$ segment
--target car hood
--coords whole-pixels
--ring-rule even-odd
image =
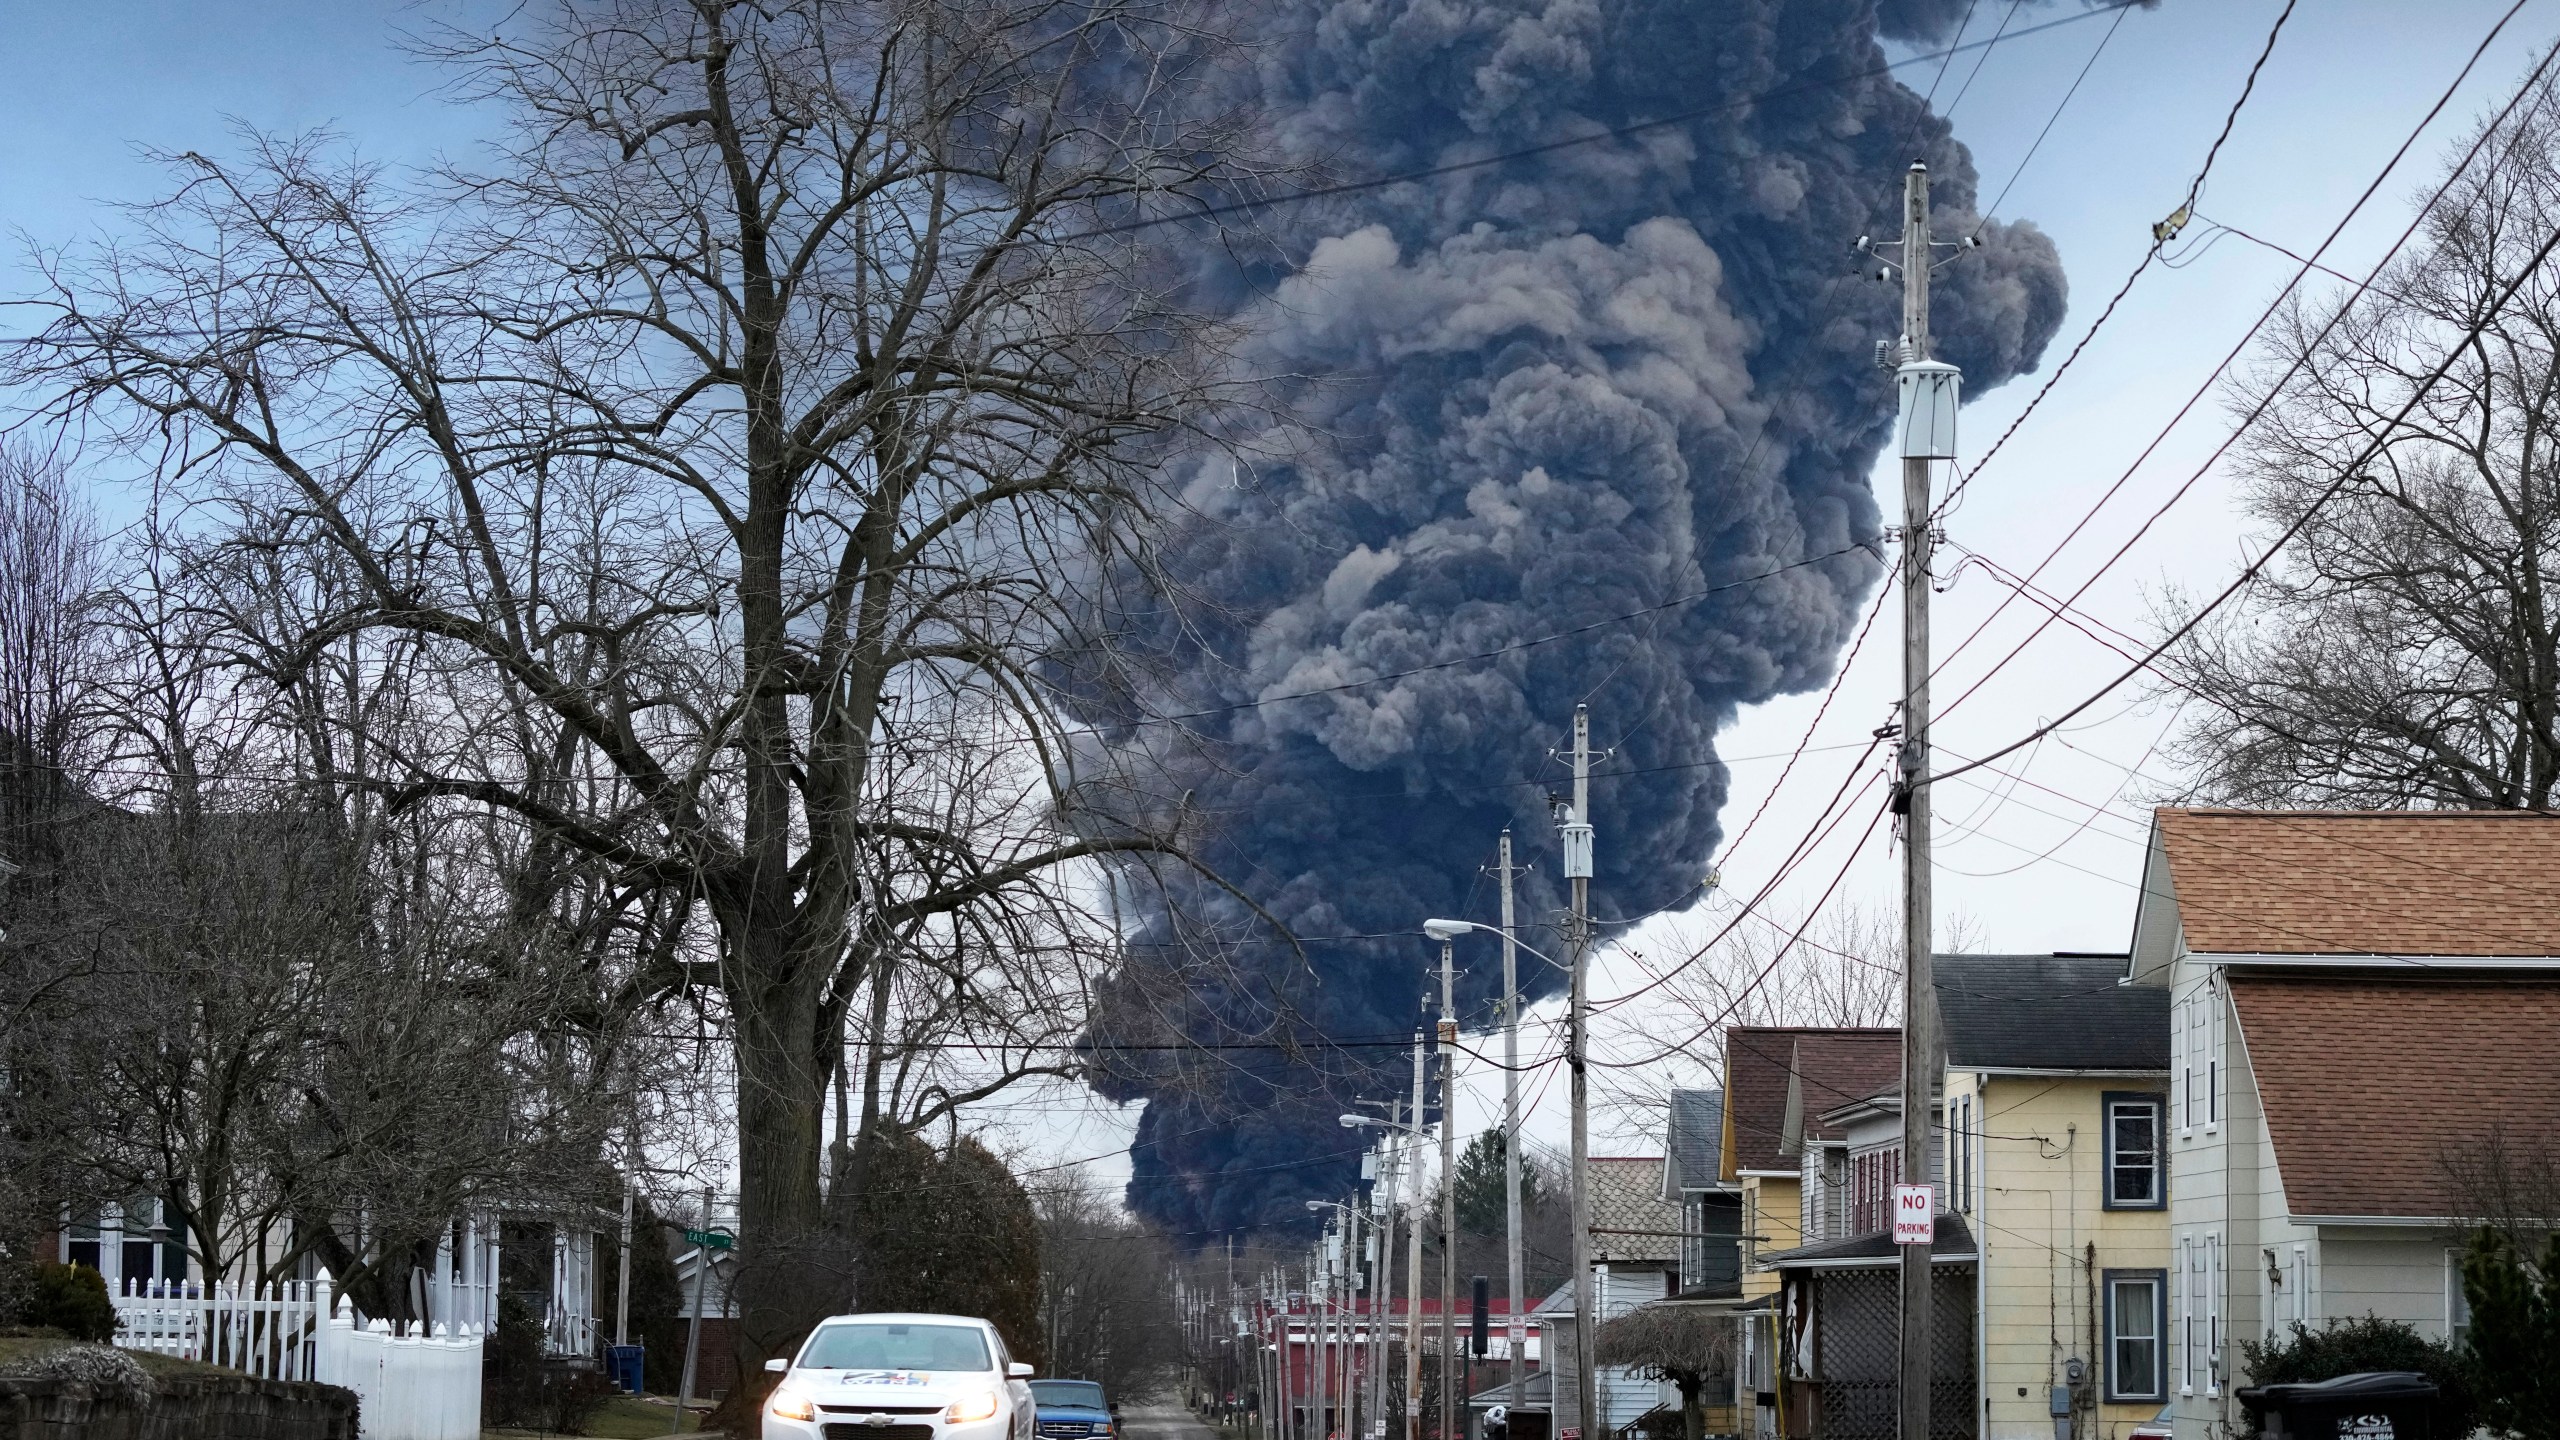
[[[986,1372],[940,1372],[893,1370],[799,1370],[792,1377],[794,1389],[821,1405],[880,1409],[892,1413],[945,1408],[955,1400],[992,1389],[1002,1393],[1006,1388],[1002,1376]]]
[[[1108,1421],[1111,1417],[1107,1409],[1069,1404],[1044,1404],[1037,1405],[1037,1416],[1041,1419],[1100,1421]]]

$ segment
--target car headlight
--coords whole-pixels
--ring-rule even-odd
[[[1000,1401],[996,1392],[989,1389],[954,1402],[946,1411],[945,1418],[948,1423],[966,1423],[989,1419],[998,1412]]]
[[[769,1413],[779,1418],[803,1421],[813,1420],[815,1416],[814,1406],[808,1397],[786,1390],[778,1390],[774,1396],[769,1407]]]

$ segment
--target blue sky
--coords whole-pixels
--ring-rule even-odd
[[[139,149],[228,151],[233,120],[272,129],[334,128],[376,160],[409,163],[468,150],[490,118],[439,95],[445,75],[396,51],[394,32],[465,12],[462,7],[277,0],[223,4],[101,1],[0,8],[0,43],[16,62],[0,103],[12,153],[0,172],[0,220],[42,244],[113,225],[97,202],[147,198],[163,181]],[[2128,17],[2002,207],[2053,234],[2070,277],[2072,310],[2048,363],[2060,356],[2148,245],[2148,227],[2178,203],[2281,5],[2279,0],[2172,0]],[[2317,243],[2452,77],[2505,0],[2302,0],[2219,164],[2201,212],[2299,250]],[[1951,525],[1951,539],[2019,571],[2036,564],[2202,380],[2292,270],[2289,260],[2229,237],[2187,267],[2148,274],[2089,354],[1979,482]],[[2142,770],[2164,781],[2150,747],[2170,717],[2123,696],[2030,756],[2001,791],[1944,794],[1941,909],[1963,911],[1994,948],[2115,948],[2125,940],[2141,825]],[[1991,193],[2005,181],[2110,22],[2101,17],[1999,45],[1954,112]],[[2090,613],[2138,635],[2160,585],[2216,586],[2239,565],[2245,535],[2211,474],[2088,595]],[[2340,270],[2359,271],[2407,221],[2409,196],[2434,177],[2449,147],[2560,30],[2560,0],[2533,0],[2331,257]],[[2123,659],[2059,628],[2048,632],[1941,726],[1940,743],[1961,754],[2001,745],[2114,674]],[[2221,406],[2208,401],[2177,431],[2047,577],[2073,587],[2198,464],[2229,423]],[[1776,801],[1749,849],[1723,861],[1729,891],[1754,889],[1839,779],[1845,754],[1818,751]],[[1881,626],[1812,744],[1863,741],[1895,692],[1894,638]],[[1761,707],[1724,738],[1736,758],[1790,749],[1814,709],[1809,697]],[[1969,406],[1962,447],[1977,456],[2042,380],[2036,375]],[[1996,587],[1974,574],[1939,601],[1942,645],[1971,630],[1999,599]],[[1061,1154],[1101,1151],[1120,1133],[1116,1116],[1068,1126],[1043,1106],[1038,1143]],[[2015,608],[1940,683],[1941,704],[2027,633]],[[1893,859],[1879,843],[1850,861],[1843,893],[1878,902],[1892,893]],[[1712,911],[1647,933],[1639,944],[1660,955],[1722,923]],[[1737,762],[1731,818],[1758,804],[1777,767]],[[1848,857],[1841,845],[1818,854],[1785,893],[1804,903]],[[1593,987],[1602,997],[1641,979],[1633,961],[1610,960]],[[2009,0],[1978,0],[1971,37],[1987,37],[2009,11]],[[1939,96],[1942,108],[1974,65],[1960,56]],[[1561,1130],[1554,1090],[1534,1127]],[[2018,23],[2068,12],[2030,3]],[[1646,1122],[1633,1110],[1620,1118],[1632,1142]]]
[[[394,49],[395,32],[463,13],[459,5],[392,5],[353,0],[258,0],[254,3],[178,3],[99,0],[83,5],[18,4],[0,8],[0,41],[14,60],[10,85],[0,88],[0,121],[17,140],[0,175],[0,214],[11,227],[48,243],[70,239],[107,221],[95,202],[144,200],[160,189],[161,174],[138,157],[144,148],[229,150],[233,120],[268,130],[335,129],[380,161],[417,161],[470,146],[488,120],[484,114],[450,104],[437,93],[445,74]]]

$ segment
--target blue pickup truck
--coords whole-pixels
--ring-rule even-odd
[[[1036,1405],[1036,1434],[1043,1440],[1108,1440],[1116,1435],[1116,1423],[1101,1385],[1093,1381],[1066,1379],[1041,1379],[1028,1382]]]

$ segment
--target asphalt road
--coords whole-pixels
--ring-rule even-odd
[[[1129,1404],[1123,1410],[1121,1432],[1125,1440],[1214,1440],[1218,1433],[1214,1428],[1199,1421],[1177,1401]]]

